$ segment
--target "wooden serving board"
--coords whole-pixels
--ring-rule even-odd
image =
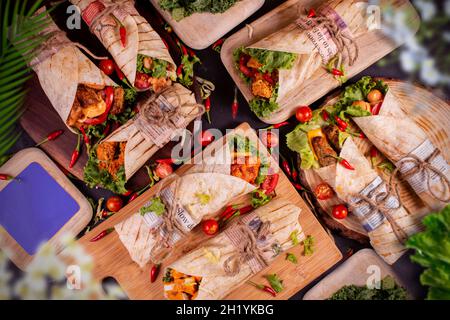
[[[395,279],[396,283],[406,289],[404,285],[392,268],[388,265],[371,249],[362,249],[351,257],[334,271],[323,279],[303,296],[303,300],[323,300],[327,299],[344,286],[352,285],[361,286],[367,285],[368,279],[370,284],[373,283],[370,277],[379,275],[381,280],[388,276],[390,276]]]
[[[319,0],[289,0],[264,16],[250,24],[251,28],[246,27],[227,39],[221,50],[221,58],[226,68],[248,102],[254,98],[249,87],[240,76],[233,60],[233,53],[236,48],[250,45],[294,22],[298,17],[300,12],[316,7],[324,2]],[[275,124],[286,120],[294,114],[296,109],[299,105],[309,105],[339,86],[339,82],[332,77],[324,68],[320,68],[291,95],[287,103],[269,117],[259,119],[269,124]],[[380,30],[374,30],[355,39],[359,47],[359,58],[353,66],[346,66],[346,74],[349,79],[359,73],[397,48],[401,44],[393,42],[391,38]],[[395,10],[407,13],[407,19],[406,24],[415,32],[419,29],[420,19],[414,8],[408,0],[383,0],[380,12],[383,16],[383,5],[390,6]]]
[[[448,124],[450,121],[450,105],[421,86],[412,84],[398,80],[380,78],[389,86],[389,90],[398,98],[404,112],[422,128],[426,133],[435,146],[439,148],[447,162],[450,162],[450,128]],[[347,229],[359,235],[367,237],[367,233],[362,226],[356,216],[350,214],[345,220],[338,220],[333,218],[331,214],[332,206],[341,202],[335,195],[332,199],[326,200],[316,200],[320,206],[337,225],[341,225],[343,229]],[[417,196],[407,183],[398,180],[401,200],[405,208],[411,213],[427,214],[431,211]],[[312,170],[303,170],[303,178],[312,190],[319,184],[323,182],[321,178]],[[372,145],[369,140],[365,139],[354,138],[355,142],[363,153],[368,155]],[[339,93],[337,93],[326,100],[323,105],[331,105],[338,99]]]
[[[116,233],[112,233],[100,241],[93,243],[88,240],[103,230],[112,227],[137,212],[156,192],[157,186],[145,193],[78,241],[93,258],[95,263],[93,274],[96,279],[101,280],[107,277],[114,277],[131,299],[163,299],[163,286],[160,274],[156,283],[150,283],[149,277],[151,265],[147,265],[144,269],[140,269],[137,264],[132,261],[127,251],[120,241]],[[302,255],[303,246],[299,245],[289,250],[298,257],[298,265],[285,260],[285,254],[281,255],[268,267],[252,278],[254,282],[265,282],[263,275],[270,273],[277,273],[284,281],[285,289],[276,298],[286,300],[338,262],[343,257],[329,235],[323,228],[287,178],[280,170],[280,178],[276,190],[277,198],[285,199],[301,208],[301,212],[299,220],[305,235],[312,235],[315,240],[315,251],[313,255],[306,257]],[[208,238],[201,232],[201,227],[197,226],[189,237],[175,247],[170,257],[161,265],[161,270],[182,255],[193,249]],[[227,299],[267,299],[272,297],[263,292],[248,285],[243,285],[229,295]],[[244,122],[237,129],[254,141],[258,139],[255,133],[248,124]],[[244,203],[250,200],[249,195],[232,200],[232,203]],[[176,173],[180,175],[184,174],[193,165],[183,165]],[[219,140],[210,146],[223,142]]]
[[[62,237],[68,234],[77,235],[82,231],[92,218],[92,208],[89,202],[83,195],[58,168],[48,157],[45,153],[37,148],[28,148],[18,152],[0,168],[2,173],[17,177],[20,181],[0,181],[0,193],[6,192],[7,201],[3,204],[0,229],[0,246],[14,263],[23,271],[32,260],[40,241],[47,241],[58,252],[63,251]],[[57,195],[58,199],[51,198]]]
[[[231,30],[253,14],[263,6],[265,0],[241,0],[225,12],[220,14],[204,13],[196,13],[179,21],[174,20],[169,12],[162,9],[159,5],[160,0],[149,0],[157,10],[171,26],[180,39],[187,45],[193,49],[200,50],[204,49],[211,45]]]

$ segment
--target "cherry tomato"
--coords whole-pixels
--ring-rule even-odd
[[[135,87],[138,89],[143,89],[141,90],[148,89],[150,86],[150,80],[148,75],[143,73],[137,72],[136,77],[135,83]]]
[[[109,59],[104,59],[106,60],[101,60],[99,64],[99,68],[107,75],[109,76],[113,74],[115,69],[114,62],[113,60]]]
[[[314,191],[314,193],[319,200],[327,200],[333,197],[334,193],[333,189],[326,183],[322,183],[318,185],[317,185]]]
[[[120,197],[116,196],[112,196],[107,200],[106,205],[107,209],[112,212],[118,212],[123,206],[123,201]]]
[[[312,118],[312,111],[310,107],[308,106],[302,106],[298,108],[297,107],[296,116],[297,120],[301,123],[305,123],[310,121]]]
[[[278,183],[279,178],[279,174],[273,174],[267,176],[261,185],[261,189],[264,190],[266,194],[271,194],[275,189]]]
[[[164,179],[165,178],[173,173],[173,169],[171,165],[167,163],[159,162],[161,163],[158,163],[155,169],[155,173],[160,179]]]
[[[375,89],[369,92],[367,96],[367,100],[371,103],[376,103],[382,100],[383,99],[383,95],[379,90]]]
[[[205,234],[211,236],[216,234],[219,230],[219,226],[218,222],[214,219],[209,219],[202,222],[202,229]]]
[[[270,131],[266,132],[268,133],[262,135],[261,138],[262,143],[268,148],[276,147],[279,143],[279,138],[277,134],[273,133]]]
[[[208,130],[204,130],[201,134],[198,135],[199,142],[203,148],[204,147],[205,147],[212,143],[215,139],[214,135]]]
[[[333,206],[332,210],[332,214],[334,218],[339,219],[344,219],[346,218],[348,214],[348,210],[346,206],[342,204],[337,205]]]

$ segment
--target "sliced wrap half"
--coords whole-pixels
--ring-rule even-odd
[[[180,177],[162,189],[159,196],[150,199],[137,213],[115,226],[120,239],[129,252],[132,259],[142,268],[150,261],[158,263],[170,252],[170,248],[183,238],[205,217],[215,214],[234,198],[251,192],[256,188],[242,179],[219,173],[192,173]],[[161,217],[168,214],[174,204],[179,205],[175,218],[175,231],[168,236],[168,243],[164,244],[161,238],[167,231]]]
[[[446,206],[450,201],[450,168],[448,163],[442,152],[448,151],[437,149],[422,128],[405,114],[400,103],[383,105],[381,109],[379,115],[366,117],[354,118],[354,120],[368,138],[380,151],[395,164],[399,172],[403,177],[411,186],[415,192],[430,209],[435,210],[439,210]],[[427,167],[423,170],[419,170],[423,163]]]
[[[241,233],[236,233],[236,228],[243,226],[252,232],[256,238],[258,247],[263,253],[264,265],[268,265],[282,252],[293,246],[290,235],[295,231],[300,241],[304,239],[302,228],[298,222],[301,209],[286,201],[276,199],[265,206],[257,209],[248,215],[243,217],[237,224],[230,225],[225,231],[206,242],[165,269],[163,280],[165,298],[172,300],[217,300],[223,298],[243,284],[255,274],[259,269],[255,264],[254,258],[246,259],[238,267],[235,258],[239,251],[234,242],[245,241],[245,236],[239,240]],[[257,237],[263,227],[268,229],[264,236]],[[225,265],[232,266],[232,274],[229,270]]]
[[[254,99],[250,101],[250,107],[257,116],[266,118],[288,103],[301,85],[307,80],[320,68],[334,57],[337,52],[332,49],[327,56],[321,53],[310,37],[311,32],[301,27],[297,21],[244,48],[238,48],[235,52],[235,62],[243,79],[249,83]],[[356,0],[338,0],[325,3],[315,11],[324,12],[324,8],[333,10],[328,15],[340,25],[342,32],[346,32],[353,39],[368,33],[364,2]],[[306,16],[310,8],[303,8],[299,13],[299,18],[306,22],[311,20]],[[329,36],[325,36],[328,48],[336,47]],[[313,39],[319,43],[325,40]]]
[[[71,2],[79,7],[83,19],[109,52],[130,83],[140,90],[146,90],[151,89],[157,93],[171,84],[172,80],[176,80],[176,66],[160,36],[137,11],[134,6],[134,1],[128,0],[71,0]]]

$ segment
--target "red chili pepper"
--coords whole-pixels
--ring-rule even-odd
[[[205,106],[205,110],[207,115],[207,119],[210,124],[211,124],[211,119],[210,114],[211,104],[210,97],[207,97],[205,100],[204,104]]]
[[[114,91],[113,87],[109,86],[105,88],[105,93],[106,99],[105,97],[106,108],[105,112],[103,114],[96,118],[84,120],[84,124],[89,125],[97,125],[105,122],[107,119],[113,103],[114,97]]]
[[[81,139],[79,134],[77,137],[77,143],[76,147],[73,152],[71,158],[69,166],[69,168],[73,168],[73,167],[76,163],[80,155],[80,149],[81,145],[80,143]]]
[[[127,39],[127,31],[125,27],[126,26],[121,25],[119,29],[121,43],[123,47],[126,47]]]
[[[222,39],[217,40],[212,46],[212,48],[213,50],[219,52],[220,54],[221,48],[222,46],[225,40],[225,39],[222,38]]]
[[[169,164],[171,165],[176,164],[177,161],[176,160],[171,158],[166,158],[168,159],[157,159],[156,162],[159,163]]]
[[[310,9],[307,16],[308,18],[312,18],[316,16],[316,13],[314,9]]]
[[[234,120],[237,116],[238,111],[239,107],[239,106],[237,98],[237,89],[235,86],[234,97],[234,98],[232,106],[232,117]]]
[[[241,215],[242,215],[246,214],[250,212],[254,209],[252,205],[247,205],[249,206],[246,206],[238,210],[240,214]]]
[[[290,124],[288,121],[283,121],[285,122],[278,123],[270,126],[264,129],[268,130],[273,129],[278,129],[282,127],[286,126]]]
[[[288,162],[286,159],[282,158],[282,167],[284,171],[288,176],[288,177],[292,177],[292,173]]]
[[[335,115],[335,119],[337,123],[337,125],[340,130],[345,132],[348,126],[348,123],[341,119],[340,117],[336,116]]]
[[[102,212],[102,218],[106,219],[107,218],[113,215],[114,213],[115,212],[111,212],[104,210]]]
[[[339,164],[340,164],[345,168],[349,170],[355,170],[353,166],[345,159],[338,157],[338,160]]]
[[[90,140],[85,131],[85,129],[82,125],[80,128],[81,133],[83,137],[83,139],[86,145],[89,146],[90,144]]]
[[[298,172],[294,166],[292,166],[292,179],[295,183],[297,180],[298,176]]]
[[[183,64],[180,64],[177,69],[176,73],[179,78],[183,77],[182,76],[183,68]]]
[[[37,144],[35,146],[37,147],[49,141],[51,141],[55,140],[64,133],[64,130],[57,130],[48,134],[47,137]]]
[[[377,148],[373,146],[370,150],[370,157],[372,158],[376,158],[378,156],[378,152]]]
[[[102,136],[107,136],[110,132],[111,131],[111,127],[110,123],[107,123],[102,133]]]
[[[321,114],[322,117],[324,121],[328,121],[329,119],[329,113],[325,110],[323,110]]]
[[[334,68],[331,70],[331,73],[335,76],[343,76],[344,74],[341,70]]]
[[[12,176],[5,174],[0,174],[0,180],[7,181],[14,180],[17,179]]]
[[[169,46],[166,40],[162,38],[161,39],[163,42],[166,48],[169,50]]]
[[[362,131],[359,135],[359,138],[363,139],[367,138],[366,137]]]
[[[133,192],[132,190],[126,190],[128,191],[123,194],[122,195],[122,196],[126,197],[130,196]]]
[[[139,194],[140,193],[136,192],[134,193],[133,193],[128,201],[129,202],[131,202],[135,200],[139,195]]]
[[[107,235],[113,232],[114,230],[114,228],[109,228],[105,230],[104,230],[90,240],[90,242],[95,242],[103,238]]]
[[[161,264],[154,264],[151,269],[150,274],[151,283],[154,283],[156,280],[159,273]]]
[[[303,191],[304,189],[300,184],[296,183],[293,184],[296,189],[300,191]]]
[[[189,49],[189,56],[193,58],[197,57],[196,56],[195,50],[194,52],[192,49]]]
[[[187,56],[189,55],[186,47],[177,39],[176,42],[179,47],[181,50],[183,56]]]
[[[265,285],[255,283],[251,281],[247,281],[249,284],[257,288],[270,294],[274,297],[276,297],[277,293],[276,292],[272,287]]]

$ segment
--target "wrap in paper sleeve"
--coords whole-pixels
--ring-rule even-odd
[[[34,59],[30,63],[30,65],[37,75],[42,88],[52,105],[68,128],[72,131],[76,132],[75,127],[69,124],[69,117],[76,102],[77,92],[79,85],[84,85],[94,89],[102,89],[106,86],[117,86],[114,82],[99,69],[78,47],[79,45],[70,41],[65,34],[52,20],[42,33],[49,36],[48,40],[43,43],[36,51]],[[36,14],[40,14],[45,11],[45,8],[40,8]]]
[[[323,180],[331,181],[338,197],[349,205],[352,214],[356,215],[367,232],[371,243],[377,253],[389,264],[393,264],[406,250],[403,244],[407,237],[422,230],[421,219],[425,217],[423,213],[409,213],[401,204],[394,191],[378,174],[355,144],[352,138],[348,138],[344,143],[340,156],[345,159],[353,166],[355,170],[350,170],[340,165],[336,165],[315,170]]]
[[[241,218],[239,222],[231,225],[223,232],[200,246],[166,268],[163,279],[165,298],[172,300],[215,300],[223,298],[248,280],[255,274],[271,263],[279,254],[293,246],[290,235],[295,231],[300,241],[304,239],[303,231],[298,221],[301,209],[294,205],[282,200],[274,200],[270,203],[257,209],[248,215]],[[249,238],[255,241],[256,247],[252,247],[251,255],[242,256],[242,252],[250,246]]]
[[[450,168],[448,162],[441,152],[446,152],[446,150],[439,150],[430,140],[422,128],[421,128],[402,111],[402,107],[396,98],[389,103],[384,101],[379,114],[372,116],[355,118],[353,119],[368,138],[397,168],[396,172],[400,173],[403,179],[407,181],[415,192],[428,207],[432,210],[439,210],[446,206],[450,200]]]

